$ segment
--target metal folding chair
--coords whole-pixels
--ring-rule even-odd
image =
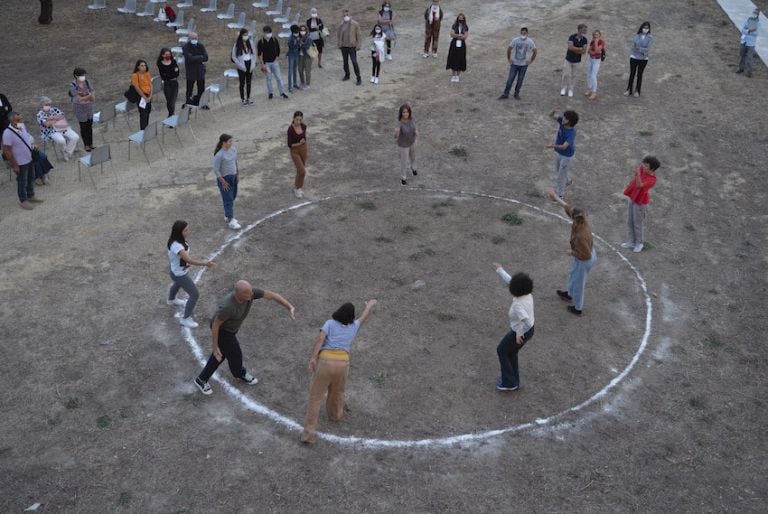
[[[178,134],[178,128],[185,125],[189,127],[193,137],[195,137],[191,126],[189,122],[191,109],[188,107],[184,107],[179,113],[167,118],[163,120],[162,141],[164,145],[165,126],[173,130],[181,146],[183,147],[183,143]]]
[[[125,3],[123,7],[117,9],[118,12],[125,14],[136,14],[136,8],[137,0],[125,0]]]
[[[106,162],[111,161],[111,152],[110,145],[106,144],[101,146],[93,148],[91,152],[78,159],[78,181],[81,181],[81,170],[82,166],[89,168],[99,165],[101,169],[101,173],[103,173],[103,164]],[[95,189],[96,185],[93,178],[92,174],[89,174]]]
[[[163,156],[164,156],[164,152],[160,142],[157,138],[157,122],[155,122],[150,124],[143,130],[130,135],[128,138],[128,157],[130,161],[130,155],[131,141],[139,144],[143,152],[148,165],[151,166],[145,148],[147,142],[154,140],[156,140]]]
[[[217,19],[222,20],[234,20],[235,5],[234,3],[230,3],[228,7],[226,12],[224,13],[217,14]]]

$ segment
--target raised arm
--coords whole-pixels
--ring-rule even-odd
[[[292,320],[295,320],[295,310],[294,306],[279,294],[271,291],[265,290],[263,298],[267,300],[274,300],[282,306],[288,311],[290,316]]]
[[[511,276],[504,269],[500,263],[493,263],[494,268],[497,274],[503,279],[505,283],[509,284],[511,281]]]
[[[358,319],[361,328],[365,324],[373,308],[377,303],[377,299],[372,299],[365,302],[365,306],[364,310],[362,314]]]

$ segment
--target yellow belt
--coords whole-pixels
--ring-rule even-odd
[[[319,354],[319,358],[322,359],[340,361],[349,361],[349,353],[343,350],[333,349],[328,349],[324,350],[321,350]]]

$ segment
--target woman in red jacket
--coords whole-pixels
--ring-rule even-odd
[[[625,248],[632,248],[633,252],[638,253],[642,251],[644,244],[644,221],[650,201],[649,191],[656,183],[656,171],[660,166],[659,160],[653,156],[646,156],[635,171],[631,180],[624,190],[624,195],[628,197],[628,240],[620,245]]]

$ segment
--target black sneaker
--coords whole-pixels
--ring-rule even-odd
[[[569,312],[577,316],[581,316],[582,314],[582,310],[579,310],[572,306],[573,305],[567,307],[568,312]]]
[[[498,97],[498,100],[508,99],[508,95],[504,94],[503,94]]]
[[[273,99],[273,94],[271,93],[268,94],[268,99]]]
[[[407,183],[406,179],[401,179],[401,185],[406,186],[407,184]]]
[[[206,110],[210,110],[210,107],[207,105],[203,106],[199,109]]]
[[[194,383],[198,388],[204,395],[211,395],[212,393],[212,389],[210,385],[206,382],[201,381],[197,376],[196,378],[195,376]]]
[[[519,385],[517,386],[503,386],[502,382],[500,377],[497,381],[497,385],[496,386],[497,390],[502,391],[514,391],[519,389]]]
[[[289,98],[285,93],[281,93],[281,98],[285,99],[289,99]]]
[[[574,299],[568,294],[568,291],[558,290],[556,292],[559,297],[564,301],[570,302]]]
[[[342,81],[346,81],[350,80],[350,76],[344,76],[342,79]]]
[[[513,97],[514,99],[519,100],[520,98],[519,94],[514,94]]]
[[[413,176],[417,176],[418,175],[418,171],[412,168],[411,169]]]
[[[358,77],[356,83],[356,85],[360,86],[361,84],[362,86],[362,81],[360,77]]]

